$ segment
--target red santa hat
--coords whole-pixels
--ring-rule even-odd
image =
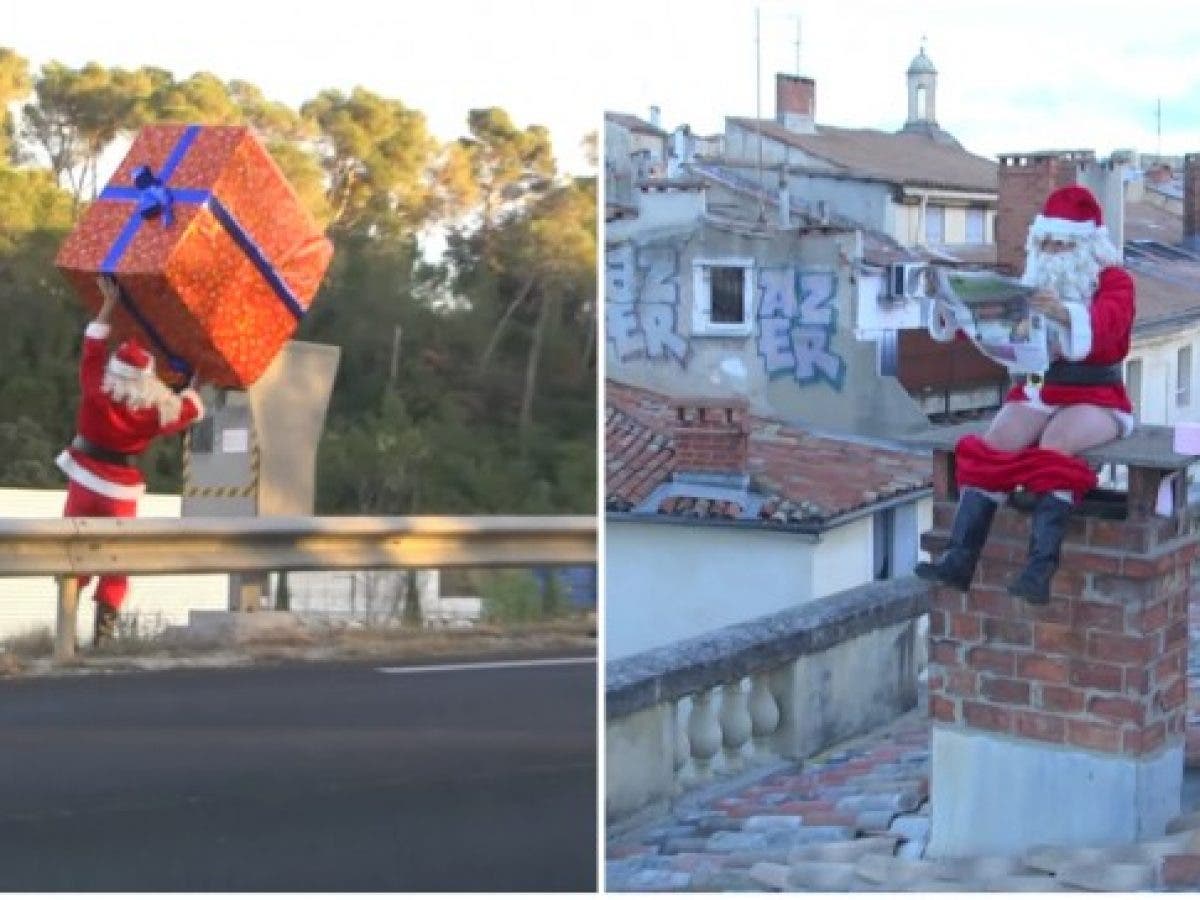
[[[1030,229],[1030,239],[1036,239],[1046,237],[1064,239],[1092,237],[1103,228],[1102,211],[1096,198],[1087,188],[1077,185],[1070,185],[1058,189],[1051,193],[1045,203],[1042,213],[1035,217]]]
[[[108,370],[115,375],[126,377],[133,377],[153,371],[154,363],[152,355],[134,339],[130,338],[123,342],[109,360],[108,365]]]

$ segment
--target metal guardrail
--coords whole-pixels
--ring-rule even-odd
[[[75,653],[78,576],[105,574],[182,574],[221,573],[262,575],[275,571],[331,570],[369,568],[423,568],[595,564],[597,560],[597,522],[589,516],[425,516],[417,517],[313,517],[138,519],[77,518],[0,520],[0,577],[45,575],[59,578],[56,659],[69,661]]]

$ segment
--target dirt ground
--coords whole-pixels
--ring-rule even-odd
[[[587,655],[597,653],[595,616],[590,615],[534,624],[482,626],[459,629],[419,629],[395,627],[359,627],[323,624],[271,635],[197,639],[180,628],[154,638],[119,638],[100,650],[81,646],[74,662],[56,663],[53,657],[53,643],[49,634],[31,636],[0,646],[0,679],[37,677],[105,671],[157,670],[174,668],[251,666],[293,661],[323,661],[385,659],[417,662],[457,656]]]

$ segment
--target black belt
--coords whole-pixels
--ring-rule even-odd
[[[1122,368],[1118,365],[1097,365],[1059,360],[1051,364],[1046,373],[1027,375],[1028,382],[1035,385],[1042,384],[1090,386],[1095,385],[1118,385],[1123,383]]]
[[[96,461],[132,467],[136,467],[137,455],[124,454],[96,445],[81,435],[76,435],[72,441],[71,446]]]

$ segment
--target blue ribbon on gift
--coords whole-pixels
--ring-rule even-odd
[[[140,228],[148,221],[158,218],[166,229],[174,224],[174,203],[194,204],[209,210],[263,277],[283,304],[298,321],[305,315],[305,309],[260,248],[232,214],[210,190],[170,186],[169,181],[200,132],[200,126],[193,125],[186,128],[157,175],[149,166],[143,165],[134,172],[134,186],[106,186],[99,196],[101,200],[132,201],[138,204],[102,262],[99,271],[114,278],[121,302],[166,358],[171,369],[189,378],[193,371],[186,361],[171,351],[161,336],[140,311],[116,276],[117,266]]]

